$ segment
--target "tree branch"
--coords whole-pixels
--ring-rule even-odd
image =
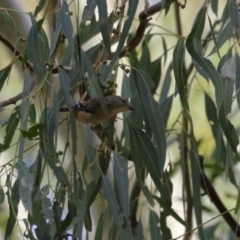
[[[209,197],[212,202],[216,207],[229,226],[236,235],[239,239],[240,237],[240,227],[236,221],[229,212],[224,205],[216,192],[210,181],[207,177],[204,171],[203,160],[205,159],[201,156],[199,156],[199,159],[202,172],[201,173],[201,186],[204,191]]]

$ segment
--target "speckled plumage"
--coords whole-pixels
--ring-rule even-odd
[[[113,96],[108,96],[104,98],[107,109],[107,113],[106,114],[104,113],[100,103],[100,98],[95,98],[89,99],[85,101],[80,102],[73,105],[74,110],[76,119],[84,123],[93,123],[95,124],[108,121],[112,118],[116,116],[118,113],[127,111],[128,110],[133,110],[133,108],[130,104],[126,98],[123,98],[119,96],[115,96],[111,95]]]

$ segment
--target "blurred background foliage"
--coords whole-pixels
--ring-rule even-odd
[[[240,236],[238,221],[239,205],[239,137],[240,75],[237,70],[240,66],[239,50],[240,24],[239,1],[198,1],[194,0],[184,1],[165,0],[161,2],[144,0],[114,1],[77,1],[55,0],[25,1],[1,0],[0,5],[0,125],[1,129],[0,144],[0,170],[1,238],[10,239],[205,239],[234,239]],[[96,126],[85,125],[75,121],[71,104],[84,98],[101,97],[116,94],[128,98],[135,110],[118,115],[115,121]],[[65,106],[70,108],[69,114],[58,113],[59,108]]]

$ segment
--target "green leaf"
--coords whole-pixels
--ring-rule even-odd
[[[2,204],[4,202],[5,198],[5,196],[4,191],[2,186],[0,186],[0,204]]]
[[[21,35],[20,31],[19,31],[15,22],[11,15],[8,12],[8,11],[3,8],[4,9],[0,9],[0,19],[1,25],[3,25],[2,21],[6,23],[5,24],[9,27],[7,28],[11,31],[11,35],[12,33],[14,34],[16,38],[20,37]]]
[[[0,71],[0,91],[1,91],[4,84],[7,79],[8,79],[11,72],[12,65],[9,66],[5,68]]]
[[[81,44],[83,44],[85,43],[95,36],[100,32],[99,21],[96,21],[95,13],[92,17],[91,22],[90,24],[87,24],[87,22],[82,22],[80,28],[81,32],[80,36],[80,40]]]
[[[36,121],[36,108],[34,103],[32,103],[31,105],[30,103],[29,112],[29,117],[31,121],[35,123]]]
[[[216,44],[208,55],[208,57],[215,53],[215,52],[220,50],[220,49],[224,44],[227,40],[229,40],[232,34],[232,30],[230,24],[230,22],[228,22],[228,24],[220,31],[216,40]]]
[[[89,164],[91,165],[91,168],[94,180],[97,182],[99,179],[101,175],[100,174],[98,165],[97,165],[95,160],[96,158],[97,152],[96,148],[92,146],[93,138],[92,132],[88,126],[84,124],[82,127],[83,127],[84,135],[86,144],[85,147],[86,156]]]
[[[19,123],[20,118],[19,117],[19,106],[15,107],[7,123],[6,132],[6,134],[4,138],[4,142],[2,145],[0,142],[0,152],[2,152],[9,148],[10,145],[15,132],[17,127]]]
[[[239,36],[239,17],[238,19],[239,14],[238,5],[236,0],[231,0],[233,1],[229,1],[227,5],[228,5],[228,7],[230,18],[232,25],[231,29],[233,30],[233,34],[235,34],[238,40]]]
[[[63,166],[58,166],[52,161],[54,160],[48,159],[48,164],[52,170],[54,174],[58,180],[60,182],[64,185],[66,185],[64,186],[68,185],[68,180],[67,176],[62,167]]]
[[[222,111],[222,116],[224,113],[226,117],[229,113],[231,113],[232,102],[234,87],[234,85],[236,81],[236,67],[235,58],[231,57],[222,65],[221,70],[222,82],[224,87],[224,91],[223,102],[221,107],[223,112]]]
[[[32,195],[34,180],[33,182],[34,178],[33,173],[31,173],[29,168],[22,162],[19,162],[18,165],[19,178],[20,180],[19,189],[21,200],[26,210],[31,214],[32,214]]]
[[[81,201],[80,207],[80,211],[78,212],[78,216],[76,217],[77,221],[78,219],[76,229],[76,234],[78,238],[78,239],[82,239],[83,227],[83,226],[85,215],[87,203],[87,191],[85,191]]]
[[[238,191],[238,195],[237,198],[236,205],[234,213],[237,215],[239,215],[240,205],[240,188],[239,190],[240,186],[239,185]]]
[[[169,66],[165,75],[165,78],[164,78],[162,87],[160,95],[160,106],[164,100],[165,101],[169,93],[171,82],[172,78],[171,77],[171,73],[173,68],[173,64],[171,64],[173,63],[169,64]],[[163,116],[164,118],[164,115]]]
[[[239,143],[238,136],[234,127],[231,123],[226,117],[224,106],[224,104],[223,104],[220,109],[219,114],[219,121],[220,123],[225,136],[226,136],[227,140],[233,151],[238,159],[240,158],[237,149],[237,147]]]
[[[101,0],[103,1],[98,1],[96,2],[98,6],[99,14],[99,20],[100,30],[103,38],[103,42],[109,55],[111,54],[110,41],[110,30],[108,24],[108,11],[106,0]]]
[[[198,152],[196,151],[195,146],[191,146],[190,153],[191,167],[192,175],[191,173],[192,178],[193,190],[193,198],[195,215],[196,221],[199,227],[198,229],[199,237],[199,238],[203,240],[205,239],[202,224],[202,208],[201,197],[202,199],[201,192],[201,176],[199,158]]]
[[[213,12],[216,16],[217,18],[218,14],[218,2],[220,1],[216,0],[211,0],[211,7]]]
[[[162,197],[166,203],[171,205],[171,199],[170,192],[163,186],[161,181],[160,180],[162,175],[160,170],[158,158],[157,153],[149,137],[146,133],[139,129],[131,126],[130,129],[131,143],[132,156],[134,163],[141,162],[145,164],[155,185],[160,192]]]
[[[235,87],[237,95],[236,94],[237,100],[237,101],[239,109],[240,109],[240,70],[239,72],[240,66],[240,58],[238,54],[235,55],[236,69],[236,80]]]
[[[39,2],[36,7],[34,13],[34,17],[38,17],[37,16],[41,11],[44,7],[46,2],[46,0],[39,0]]]
[[[109,208],[117,226],[122,227],[124,224],[124,220],[119,208],[116,197],[115,196],[111,185],[108,179],[103,175],[102,176],[102,187],[104,195],[108,203]]]
[[[38,30],[37,25],[35,21],[33,21],[33,24],[29,32],[28,38],[27,41],[28,41],[27,48],[27,54],[29,61],[33,63],[33,68],[36,73],[38,77],[38,80],[41,80],[42,75],[46,72],[46,68],[44,64],[45,61],[49,62],[48,61],[48,44],[46,41],[46,35],[43,29]]]
[[[18,210],[18,205],[20,201],[19,192],[18,187],[19,189],[19,180],[17,179],[14,183],[12,189],[8,188],[8,190],[6,193],[9,205],[9,219],[8,217],[5,233],[5,238],[3,239],[11,239],[11,237],[15,224],[17,220]]]
[[[142,222],[141,219],[139,219],[136,230],[134,239],[136,240],[143,239],[144,239],[143,230]]]
[[[126,40],[129,35],[129,32],[133,22],[135,16],[139,1],[137,0],[130,0],[129,3],[128,10],[126,15],[126,19],[127,19],[124,23],[123,29],[119,40],[117,48],[113,56],[111,61],[106,70],[102,75],[101,79],[106,79],[112,70],[119,56],[119,55],[123,48],[124,44]]]
[[[97,4],[95,0],[87,0],[87,5],[84,7],[82,15],[82,21],[84,21],[91,20],[93,16],[95,13],[95,9]]]
[[[165,9],[165,17],[169,11],[170,7],[173,2],[176,2],[173,0],[164,0],[163,2],[163,6]]]
[[[20,130],[23,136],[28,139],[31,140],[32,140],[36,137],[39,136],[39,132],[44,130],[44,124],[42,123],[38,124],[36,124],[32,126],[32,127],[27,130],[29,131]]]
[[[104,227],[104,222],[105,224],[104,219],[104,213],[102,213],[98,221],[97,228],[95,234],[94,240],[102,240],[103,231]]]
[[[213,43],[214,41],[215,48],[218,54],[218,57],[221,58],[218,47],[217,48],[217,44],[214,30],[211,20],[211,19],[208,14],[208,19],[211,31],[211,34],[213,38]]]
[[[162,234],[165,240],[166,239],[172,239],[171,229],[168,226],[167,219],[168,215],[165,211],[161,211],[160,214],[160,225]]]
[[[211,61],[201,56],[195,49],[195,42],[198,41],[198,43],[201,39],[204,27],[207,7],[203,7],[199,12],[193,25],[192,30],[186,41],[186,46],[189,53],[195,61],[199,64],[209,77],[211,80],[213,84],[215,89],[216,101],[218,110],[219,110],[222,102],[223,96],[223,88],[221,79],[218,73],[213,65]]]
[[[183,225],[185,227],[187,227],[185,220],[180,217],[177,213],[162,200],[163,199],[157,196],[153,195],[153,197],[157,202],[158,200],[159,205],[163,208],[166,213],[171,216],[177,221]]]
[[[74,34],[71,20],[69,12],[69,8],[67,3],[66,1],[62,1],[61,8],[58,15],[60,23],[61,23],[62,30],[68,41],[68,52],[71,57],[74,52]]]
[[[219,120],[217,114],[217,110],[212,99],[205,93],[205,103],[206,115],[209,121],[212,132],[216,145],[216,149],[218,158],[223,162],[224,166],[226,166],[226,148],[224,143],[223,136]]]
[[[144,72],[140,71],[135,71],[136,75],[134,79],[141,101],[143,107],[149,123],[151,124],[151,130],[155,139],[157,145],[156,150],[158,154],[158,171],[163,172],[164,164],[165,166],[166,150],[166,144],[165,129],[162,117],[162,112],[161,114],[159,106],[158,104],[150,93],[153,86],[153,83],[150,77]]]
[[[189,111],[189,107],[186,95],[185,84],[184,79],[182,73],[183,66],[184,46],[184,38],[180,38],[174,50],[173,55],[173,66],[175,78],[177,86],[177,87],[183,108],[187,111]]]
[[[162,114],[163,122],[165,129],[167,126],[167,122],[170,115],[170,112],[172,108],[172,103],[174,95],[169,96],[166,100],[165,99],[162,103],[160,107],[160,110]]]
[[[54,29],[51,33],[50,51],[50,55],[52,55],[56,50],[57,45],[59,42],[59,40],[60,34],[62,30],[61,22],[58,20],[56,23],[56,25]],[[58,7],[59,7],[59,5],[55,6]],[[56,21],[55,18],[54,20]]]
[[[233,46],[229,48],[225,55],[222,55],[224,56],[220,59],[217,69],[218,72],[221,72],[221,69],[224,64],[228,59],[232,58],[232,54]]]
[[[61,85],[61,90],[65,98],[66,103],[70,106],[72,102],[70,98],[69,90],[70,88],[70,80],[68,76],[64,70],[60,68],[58,69],[59,71],[59,77]]]
[[[160,221],[159,216],[154,211],[150,210],[150,217],[149,222],[151,238],[153,240],[161,240],[163,239],[161,234],[160,231],[160,226],[159,228]]]
[[[94,91],[95,90],[98,97],[102,97],[103,99],[103,93],[101,88],[99,84],[99,81],[93,68],[91,62],[90,62],[88,57],[84,51],[83,50],[81,51],[82,61],[84,65],[84,67],[89,74],[94,87]],[[104,105],[106,110],[106,107],[104,103],[105,103],[102,98],[101,104],[104,109]]]
[[[130,225],[130,221],[128,219],[127,224],[127,226],[123,227],[121,230],[120,236],[120,240],[127,240],[125,239],[133,240],[132,232],[131,229]]]
[[[126,219],[128,219],[130,214],[130,209],[129,204],[130,206],[129,199],[129,191],[128,176],[128,172],[126,160],[117,154],[114,154],[114,166],[113,164],[114,177],[118,192],[119,198],[119,204],[121,208],[123,214]]]

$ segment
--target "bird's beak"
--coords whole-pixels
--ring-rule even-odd
[[[133,111],[135,109],[131,106],[129,106],[129,110]]]

